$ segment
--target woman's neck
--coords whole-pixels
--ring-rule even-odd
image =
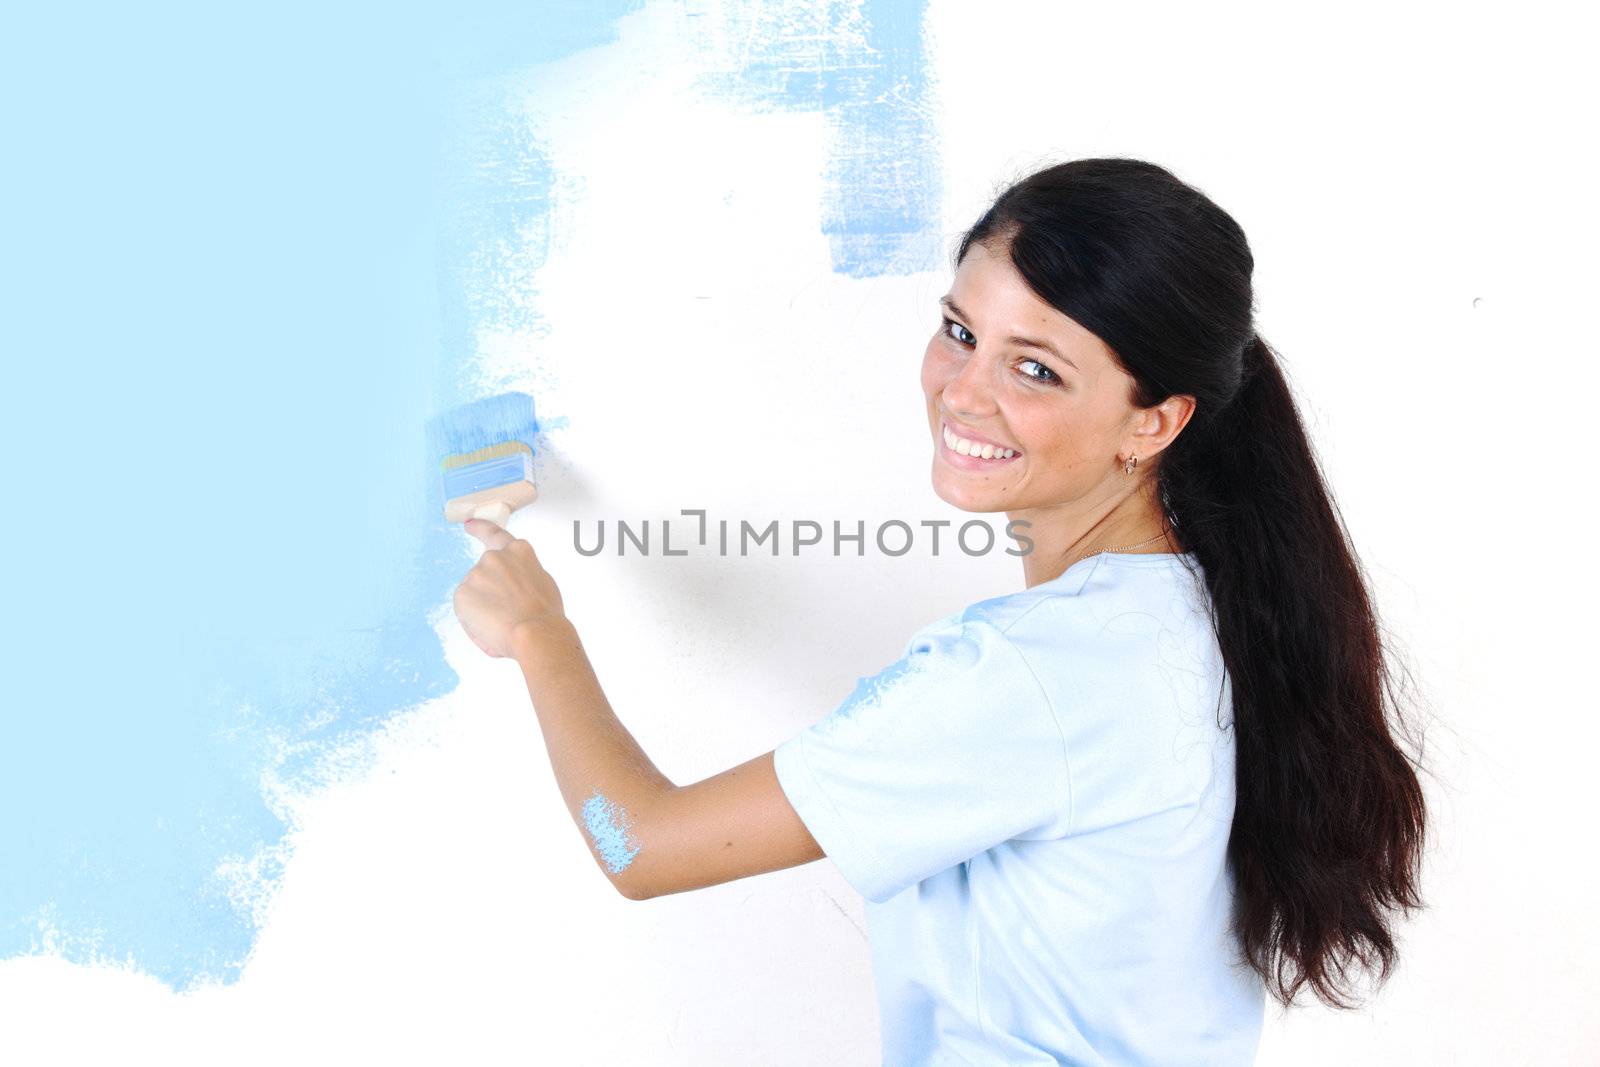
[[[1060,576],[1078,560],[1097,553],[1112,550],[1134,554],[1183,552],[1185,548],[1150,491],[1134,490],[1117,499],[1086,508],[1080,502],[1007,514],[1009,519],[1029,523],[1019,531],[1034,542],[1023,558],[1026,587],[1030,588]]]

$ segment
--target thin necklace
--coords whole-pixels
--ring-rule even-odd
[[[1128,545],[1096,550],[1081,554],[1069,564],[1069,568],[1088,556],[1105,552],[1117,552],[1132,548],[1136,548],[1167,536],[1167,531],[1163,530],[1162,532],[1145,540]]]

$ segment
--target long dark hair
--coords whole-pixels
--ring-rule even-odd
[[[1367,970],[1386,980],[1395,962],[1394,914],[1422,907],[1418,885],[1425,809],[1414,759],[1395,743],[1405,732],[1392,671],[1366,579],[1327,487],[1276,355],[1253,328],[1252,253],[1238,223],[1207,197],[1157,165],[1135,159],[1097,158],[1052,165],[1011,184],[959,242],[957,266],[974,242],[1008,250],[1011,262],[1037,296],[1102,339],[1136,383],[1129,402],[1144,408],[1184,393],[1197,400],[1190,421],[1155,459],[1156,485],[1165,516],[1203,568],[1219,646],[1232,684],[1237,790],[1227,858],[1235,879],[1235,925],[1246,960],[1286,1006],[1307,983],[1331,1006],[1353,1007],[1352,979]]]

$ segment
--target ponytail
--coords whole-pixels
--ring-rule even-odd
[[[1239,391],[1213,417],[1180,433],[1163,453],[1157,474],[1161,498],[1184,543],[1202,566],[1212,602],[1217,637],[1232,686],[1237,792],[1228,856],[1235,883],[1235,925],[1247,960],[1284,1005],[1305,985],[1333,1007],[1352,1007],[1350,979],[1361,968],[1387,979],[1396,956],[1389,913],[1421,908],[1418,883],[1425,803],[1412,762],[1391,736],[1391,679],[1369,590],[1322,476],[1285,377],[1270,347],[1254,334],[1243,348]]]

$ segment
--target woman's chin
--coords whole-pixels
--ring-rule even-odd
[[[936,495],[946,503],[963,511],[982,513],[988,513],[1006,510],[1005,491],[998,486],[977,484],[967,479],[952,475],[948,468],[941,469],[936,458],[932,479],[932,487]]]

